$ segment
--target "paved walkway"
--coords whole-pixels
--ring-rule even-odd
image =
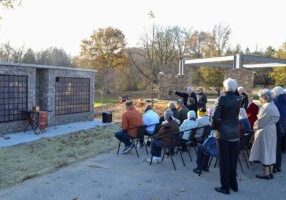
[[[115,151],[107,153],[76,163],[52,173],[43,176],[28,180],[23,183],[4,190],[0,191],[0,199],[7,200],[102,200],[200,200],[204,199],[221,200],[267,200],[271,199],[276,200],[285,199],[286,195],[286,187],[285,158],[283,162],[283,172],[275,175],[274,180],[261,180],[254,178],[255,174],[260,172],[262,166],[258,164],[253,164],[249,170],[246,170],[246,174],[241,173],[240,167],[238,168],[239,192],[228,195],[221,194],[214,191],[214,187],[219,186],[219,176],[218,167],[215,168],[211,167],[210,172],[204,172],[201,177],[191,171],[195,166],[194,162],[191,163],[187,155],[184,155],[187,166],[183,168],[181,160],[176,155],[175,160],[178,170],[174,172],[170,159],[166,159],[162,164],[155,164],[151,166],[144,160],[148,157],[142,148],[139,152],[141,157],[137,158],[135,152],[125,155],[116,156]],[[246,168],[244,162],[243,167]]]
[[[82,130],[84,130],[101,126],[109,125],[109,123],[103,123],[99,120],[96,119],[91,121],[80,122],[68,124],[49,127],[45,133],[42,133],[38,135],[35,135],[33,131],[22,132],[6,135],[4,136],[6,137],[0,137],[0,148],[16,145],[23,143],[29,142],[41,139],[41,138],[52,137],[66,134]],[[5,139],[5,138],[9,138],[10,139]]]

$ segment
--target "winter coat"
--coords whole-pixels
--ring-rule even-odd
[[[247,94],[243,92],[241,95],[242,99],[241,108],[244,108],[246,111],[248,107],[248,101],[249,103],[248,96]]]
[[[240,130],[239,123],[239,114],[241,102],[241,97],[237,95],[233,92],[227,92],[218,98],[212,117],[212,126],[214,130],[218,130],[216,132],[216,138],[223,140],[232,141],[238,139],[239,139],[239,134]]]
[[[189,95],[186,93],[177,91],[174,93],[178,96],[183,98],[184,104],[189,110],[195,110],[193,111],[197,112],[197,97],[195,93],[193,92]],[[189,103],[192,102],[191,104]]]
[[[187,119],[185,120],[184,120],[182,124],[181,124],[179,128],[180,132],[184,131],[183,135],[182,138],[185,140],[189,140],[191,132],[192,131],[188,129],[193,129],[198,127],[198,123],[194,120]],[[187,131],[184,130],[189,130]]]
[[[174,121],[172,120],[165,124],[161,126],[161,127],[158,132],[155,136],[154,139],[159,139],[162,143],[164,145],[170,145],[174,144],[174,140],[178,140],[179,138],[179,128],[178,124]]]
[[[202,93],[198,93],[197,96],[197,108],[203,108],[201,107],[206,108],[207,98],[206,94]]]
[[[285,136],[286,130],[286,94],[282,94],[276,97],[275,96],[274,102],[277,107],[279,111],[280,117],[278,123],[275,125],[277,125],[278,135],[282,137]]]
[[[150,110],[146,111],[143,115],[143,124],[148,127],[146,127],[146,130],[148,134],[153,134],[153,133],[155,129],[155,125],[153,124],[158,124],[160,119],[159,115],[155,112],[153,111],[155,110]],[[152,126],[149,125],[154,125]]]
[[[261,108],[259,113],[258,115],[258,119],[254,126],[254,129],[256,129],[255,133],[253,146],[252,146],[249,159],[251,161],[260,161],[262,164],[267,165],[271,165],[276,163],[276,147],[277,143],[276,126],[277,121],[278,123],[279,117],[280,117],[279,112],[273,101],[272,102],[264,104]]]
[[[253,103],[250,103],[246,111],[247,113],[248,118],[252,128],[253,128],[255,121],[256,123],[258,112],[259,114],[259,108],[256,104],[252,102]]]

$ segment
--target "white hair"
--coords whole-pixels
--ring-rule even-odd
[[[236,80],[231,78],[227,78],[229,79],[224,80],[223,85],[226,91],[230,91],[235,92],[237,88],[238,85]]]
[[[241,86],[237,88],[238,91],[241,95],[244,91],[244,87]]]
[[[273,100],[273,92],[272,94],[271,90],[267,89],[262,89],[261,91],[260,89],[258,96],[263,98],[265,101],[269,103],[270,102]]]
[[[272,89],[272,90],[274,97],[276,97],[280,95],[285,93],[284,89],[280,86],[277,86]]]

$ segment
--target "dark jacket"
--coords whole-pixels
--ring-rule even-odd
[[[197,97],[195,93],[193,92],[189,95],[186,93],[181,92],[177,91],[174,93],[178,96],[183,98],[184,104],[189,110],[194,110],[196,113],[197,109]],[[190,104],[188,104],[188,100],[189,102],[193,102],[194,100],[194,103]]]
[[[275,96],[274,102],[278,109],[280,114],[280,116],[279,120],[277,124],[277,130],[279,131],[276,133],[280,136],[284,136],[286,131],[286,94],[282,94],[276,97]]]
[[[201,107],[206,108],[207,98],[206,94],[202,93],[198,93],[197,96],[197,108],[203,108]]]
[[[215,107],[214,112],[212,118],[212,126],[214,130],[217,130],[217,134],[216,136],[218,139],[230,141],[231,140],[239,139],[240,126],[239,125],[239,119],[238,119],[241,103],[241,97],[234,94],[236,93],[232,92],[227,92],[225,93],[219,97]]]
[[[241,108],[244,108],[246,111],[248,107],[248,101],[249,103],[248,99],[248,95],[247,94],[243,92],[241,95],[242,99]]]
[[[157,134],[153,137],[159,139],[162,143],[164,145],[172,145],[174,140],[175,138],[175,140],[179,139],[179,128],[178,124],[174,121],[170,121],[166,124],[162,125],[160,129]]]
[[[187,120],[187,115],[189,111],[188,108],[184,106],[185,107],[183,107],[178,110],[178,118],[176,119],[180,120],[180,124],[182,124],[182,123],[186,118]]]

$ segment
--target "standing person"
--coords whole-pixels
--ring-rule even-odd
[[[192,87],[187,87],[187,91],[186,93],[182,92],[176,91],[175,92],[176,95],[183,98],[184,105],[190,110],[195,110],[193,111],[197,112],[197,97],[195,93],[194,91],[193,93]]]
[[[254,125],[254,124],[258,118],[257,116],[259,112],[259,108],[252,100],[248,107],[246,111],[247,112],[247,116],[251,125],[252,130]]]
[[[130,138],[134,138],[137,137],[138,130],[139,129],[135,127],[139,127],[143,125],[143,121],[140,112],[134,108],[133,103],[132,101],[126,101],[125,106],[126,104],[126,111],[123,113],[122,118],[122,126],[121,124],[122,130],[120,131],[115,133],[115,136],[117,139],[125,144],[125,148],[124,149],[121,154],[125,154],[131,151],[133,147],[133,146],[131,143]]]
[[[220,178],[221,183],[221,187],[217,187],[214,189],[218,192],[225,194],[229,194],[231,188],[234,192],[238,192],[238,185],[236,177],[237,162],[239,149],[239,120],[238,118],[240,109],[241,101],[241,97],[237,96],[235,92],[237,88],[237,83],[235,79],[227,78],[223,83],[225,91],[223,95],[218,98],[212,117],[212,126],[215,131],[217,141],[219,156]]]
[[[199,87],[197,91],[198,92],[197,95],[197,107],[198,109],[203,108],[207,109],[206,108],[207,99],[207,95],[204,93],[203,88]]]
[[[188,118],[187,116],[188,116],[189,109],[185,106],[183,101],[184,100],[180,99],[177,101],[178,111],[178,118],[177,118],[180,122],[180,124],[182,124],[184,120]]]
[[[253,143],[250,154],[249,161],[259,161],[263,166],[263,173],[260,175],[255,176],[260,179],[264,179],[268,180],[273,178],[273,166],[276,162],[276,149],[277,141],[276,124],[279,120],[280,115],[278,110],[276,106],[273,101],[272,92],[267,89],[259,91],[259,98],[262,106],[258,115],[258,119],[254,125],[255,133],[254,143]]]
[[[273,170],[274,173],[279,172],[281,171],[282,151],[282,144],[284,140],[285,142],[286,126],[286,95],[283,88],[279,86],[275,87],[272,89],[274,96],[274,102],[277,107],[279,111],[280,116],[279,120],[276,125],[277,131],[277,144],[276,159],[276,163]]]
[[[245,89],[242,87],[238,87],[238,91],[239,95],[243,98],[242,99],[241,107],[245,109],[246,111],[248,107],[248,101],[249,103],[248,96],[245,92]]]

